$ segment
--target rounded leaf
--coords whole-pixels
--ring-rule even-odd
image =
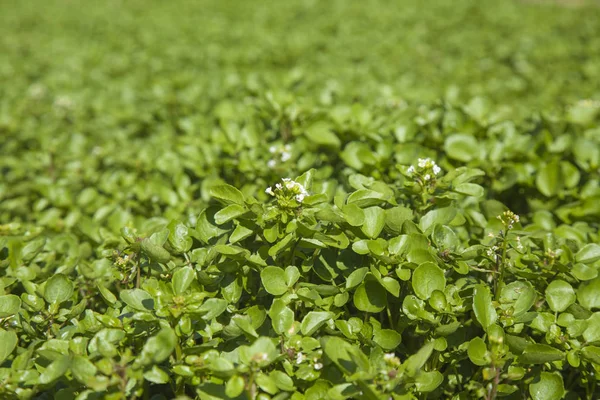
[[[387,306],[387,298],[386,291],[373,277],[367,277],[367,279],[358,287],[354,293],[353,300],[355,306],[361,311],[376,313],[381,311]]]
[[[415,269],[412,276],[412,286],[415,293],[418,297],[425,300],[428,299],[435,290],[443,291],[446,285],[446,281],[443,270],[433,263],[431,262],[425,262]]]
[[[480,149],[476,138],[467,134],[455,134],[447,137],[444,144],[444,148],[448,156],[453,159],[464,162],[468,162],[479,157]]]
[[[488,353],[487,347],[485,341],[479,337],[474,337],[469,343],[467,351],[468,356],[472,363],[478,366],[485,366],[490,363],[490,359]]]
[[[130,289],[121,291],[119,296],[123,302],[132,308],[139,311],[149,311],[154,309],[154,300],[150,294],[145,291],[141,289]]]
[[[533,400],[559,400],[564,396],[565,392],[563,380],[561,375],[557,373],[541,372],[539,379],[533,380],[535,381],[529,385],[529,392]]]
[[[18,313],[21,306],[21,299],[15,295],[10,294],[8,295],[4,295],[0,296],[0,318],[4,318],[10,316],[15,315]]]
[[[565,311],[568,307],[576,301],[576,295],[572,286],[567,282],[560,280],[555,280],[549,284],[545,291],[546,299],[547,302],[552,311],[559,312]]]
[[[262,283],[266,291],[271,294],[278,296],[286,293],[288,289],[286,275],[285,271],[281,268],[274,266],[268,266],[261,271],[260,275]]]
[[[48,303],[60,303],[69,299],[73,293],[73,284],[65,275],[61,274],[56,274],[51,277],[46,283],[44,291],[44,297]]]
[[[301,324],[301,328],[302,334],[306,336],[310,336],[314,333],[329,320],[333,318],[333,314],[329,312],[315,311],[311,311],[304,317]]]
[[[7,331],[0,329],[0,364],[9,357],[12,352],[16,348],[18,340],[16,333],[13,331]]]
[[[183,267],[173,273],[172,282],[173,291],[175,295],[179,295],[185,292],[191,284],[195,278],[196,274],[194,270],[190,267]]]

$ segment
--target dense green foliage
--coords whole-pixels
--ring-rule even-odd
[[[506,398],[539,400],[595,398],[600,362],[600,8],[518,2],[465,1],[427,2],[340,1],[123,1],[85,2],[77,1],[0,2],[0,305],[0,398],[115,399],[135,398],[362,399]]]

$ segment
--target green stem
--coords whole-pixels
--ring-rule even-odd
[[[499,300],[500,294],[504,284],[505,269],[506,255],[508,246],[508,242],[507,238],[508,234],[508,229],[504,232],[503,239],[502,256],[498,265],[499,275],[496,287],[495,296],[495,301]]]
[[[395,329],[393,320],[390,309],[389,304],[387,308],[386,306],[386,310],[390,326],[390,329]]]

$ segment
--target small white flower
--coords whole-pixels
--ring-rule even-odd
[[[272,159],[267,162],[267,166],[271,169],[275,167],[276,165],[276,161],[273,159]]]
[[[317,370],[319,370],[323,368],[323,364],[321,363],[315,363],[314,365],[314,369]]]
[[[395,355],[394,353],[388,353],[384,354],[384,360],[386,361],[390,361],[394,359]]]
[[[292,181],[289,181],[285,182],[285,184],[286,188],[290,190],[294,189],[294,188],[296,185],[296,183]]]
[[[287,152],[290,152],[291,150],[291,145],[287,144],[284,146],[284,150]]]
[[[415,170],[414,166],[410,166],[407,171],[409,174],[413,174],[415,171]]]
[[[275,146],[270,146],[269,148],[269,152],[272,154],[274,154],[276,151],[277,150]]]
[[[265,193],[269,194],[269,195],[273,196],[275,195],[271,187],[268,187],[265,191]]]
[[[292,180],[289,178],[282,178],[282,181],[285,182],[289,182]]]
[[[275,186],[277,190],[281,190],[282,188],[283,187],[281,183],[277,183]]]
[[[306,358],[306,357],[302,352],[298,352],[296,356],[296,364],[301,364]]]
[[[430,174],[426,174],[424,177],[425,182],[426,181],[429,181],[431,178]]]
[[[429,159],[425,159],[419,158],[418,161],[418,166],[421,168],[425,168],[427,166]]]
[[[288,161],[291,157],[291,153],[284,151],[281,155],[281,161],[284,162]]]
[[[437,175],[441,172],[441,168],[438,166],[434,164],[433,168],[433,172],[436,176]]]
[[[295,196],[296,201],[300,203],[304,200],[305,196],[304,194],[299,194]]]

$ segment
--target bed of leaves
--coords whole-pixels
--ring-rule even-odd
[[[0,202],[0,398],[13,399],[336,399],[596,399],[600,356],[600,7],[559,7],[545,3],[469,1],[433,2],[425,9],[420,2],[272,1],[109,1],[90,4],[75,0],[3,4],[0,20]]]

